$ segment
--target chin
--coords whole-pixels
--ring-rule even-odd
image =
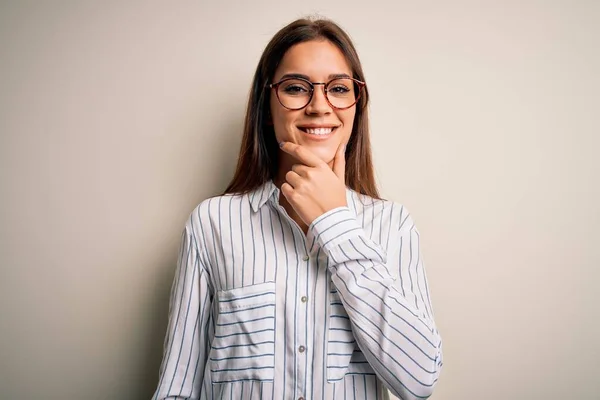
[[[310,146],[311,151],[312,151],[322,160],[327,163],[330,163],[335,157],[336,149],[325,148],[317,146]]]

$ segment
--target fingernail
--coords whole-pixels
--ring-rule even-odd
[[[286,143],[283,141],[279,142],[278,143],[280,148],[284,146],[283,145]]]

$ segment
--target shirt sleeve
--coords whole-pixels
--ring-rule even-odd
[[[442,342],[434,322],[427,282],[419,247],[419,234],[408,212],[402,206],[399,216],[391,221],[397,221],[397,226],[391,228],[387,252],[378,244],[368,238],[352,213],[347,207],[341,207],[330,211],[317,218],[309,227],[310,233],[328,256],[331,275],[350,320],[357,344],[378,376],[393,394],[404,400],[429,398],[442,368]]]
[[[168,400],[199,399],[208,350],[207,342],[205,334],[210,312],[212,298],[208,275],[202,255],[199,249],[197,236],[191,223],[188,223],[182,235],[175,277],[172,286],[169,307],[168,325],[163,350],[163,359],[160,369],[158,386],[152,400]]]

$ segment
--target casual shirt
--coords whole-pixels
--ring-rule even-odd
[[[406,208],[394,202],[375,199],[347,189],[347,207],[340,207],[325,213],[312,222],[306,235],[279,204],[280,190],[270,181],[257,189],[242,195],[225,195],[204,200],[191,214],[183,231],[176,275],[172,286],[168,325],[158,386],[153,399],[279,399],[312,400],[339,399],[370,400],[387,398],[386,388],[401,399],[423,399],[431,395],[442,366],[441,339],[434,322],[429,291],[419,246],[420,236]]]

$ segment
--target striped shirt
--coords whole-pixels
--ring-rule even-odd
[[[311,400],[340,399],[371,400],[387,398],[386,388],[401,399],[424,399],[431,395],[442,366],[441,339],[434,322],[427,281],[419,248],[419,234],[406,209],[397,203],[372,198],[347,189],[347,206],[334,209],[317,218],[310,226],[306,235],[279,204],[280,190],[270,181],[257,189],[244,195],[225,195],[205,200],[192,212],[183,232],[176,275],[172,286],[168,325],[158,386],[153,399],[280,399]]]

